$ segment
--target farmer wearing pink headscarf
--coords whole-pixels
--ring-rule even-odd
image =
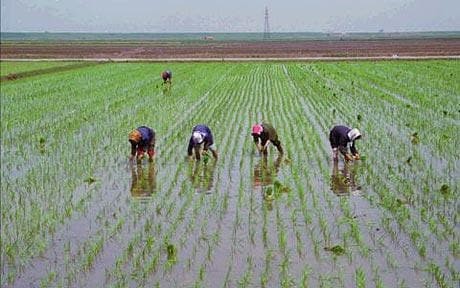
[[[266,156],[268,153],[267,147],[270,142],[276,147],[280,154],[283,154],[283,150],[276,131],[272,125],[267,123],[261,123],[259,124],[254,124],[252,127],[252,134],[253,138],[258,150]]]

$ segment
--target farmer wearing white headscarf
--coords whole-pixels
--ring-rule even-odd
[[[188,148],[188,155],[191,159],[194,150],[195,154],[196,160],[201,160],[201,153],[206,153],[209,149],[216,160],[218,155],[216,150],[213,145],[214,144],[213,140],[213,136],[209,127],[205,125],[198,125],[192,128],[192,135],[190,138]]]
[[[333,157],[334,161],[338,161],[338,151],[340,151],[346,161],[359,160],[360,156],[356,148],[355,144],[355,140],[359,139],[361,138],[361,134],[359,130],[355,128],[351,128],[346,126],[340,125],[336,125],[338,126],[334,126],[330,132],[329,138],[333,153]],[[351,155],[348,151],[348,146],[350,143],[350,149]]]

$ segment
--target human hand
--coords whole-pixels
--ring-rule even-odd
[[[353,160],[353,156],[347,153],[344,157],[347,162],[352,161]]]
[[[357,153],[353,156],[354,160],[360,160],[360,156],[359,153]]]

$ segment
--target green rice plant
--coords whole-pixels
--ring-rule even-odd
[[[366,287],[366,277],[364,272],[361,267],[358,267],[355,272],[355,275],[356,287],[362,288]]]
[[[164,68],[164,63],[110,63],[4,82],[1,90],[2,224],[7,227],[1,230],[2,285],[24,285],[33,272],[27,267],[58,267],[53,286],[168,286],[173,277],[176,282],[192,280],[184,285],[205,286],[212,282],[216,286],[254,285],[267,286],[275,279],[279,286],[343,286],[353,280],[342,271],[345,265],[355,271],[355,278],[366,276],[362,265],[381,265],[388,277],[381,278],[379,272],[371,271],[374,286],[439,286],[435,273],[446,273],[442,281],[448,285],[454,283],[458,236],[456,226],[460,216],[454,194],[456,188],[458,135],[457,114],[459,83],[453,75],[458,75],[458,63],[454,61],[420,61],[376,62],[350,62],[202,63],[169,63],[179,79],[167,93],[156,88],[152,72]],[[338,197],[330,190],[331,164],[328,131],[334,124],[344,124],[359,128],[366,134],[357,144],[364,159],[353,164],[357,190],[345,197]],[[132,176],[125,161],[129,152],[126,134],[135,127],[143,124],[152,126],[157,131],[156,187],[150,197],[140,201],[131,195]],[[205,194],[197,191],[189,177],[189,164],[183,160],[191,127],[199,123],[208,124],[213,130],[219,153],[219,160],[208,159],[207,167],[216,162],[214,178],[204,175],[203,182],[212,186]],[[251,124],[264,120],[276,126],[287,158],[272,173],[271,183],[260,187],[254,180],[254,169],[259,159],[250,135]],[[176,247],[178,265],[169,265],[166,242]],[[251,265],[231,270],[232,265],[240,264],[239,259],[251,259]],[[342,246],[346,259],[325,250]],[[271,145],[267,163],[274,165],[277,152]],[[273,191],[273,200],[265,201],[262,191]],[[405,267],[407,281],[399,277],[399,267]],[[411,139],[416,131],[419,144],[412,144]],[[326,274],[320,268],[332,264]],[[49,274],[37,271],[42,280]],[[30,283],[39,287],[39,280]],[[216,270],[217,261],[223,265]]]
[[[439,267],[439,266],[434,263],[430,263],[428,266],[429,271],[434,277],[439,287],[445,288],[450,286],[446,283],[446,281],[444,274],[441,271]]]

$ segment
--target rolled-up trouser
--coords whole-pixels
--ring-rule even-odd
[[[143,156],[145,152],[145,150],[147,150],[147,153],[150,159],[151,158],[155,155],[153,154],[155,154],[153,146],[149,145],[150,146],[144,147],[139,145],[137,148],[137,156],[138,158]],[[145,149],[146,147],[147,149]]]
[[[336,160],[338,159],[338,148],[332,148],[333,159]]]

